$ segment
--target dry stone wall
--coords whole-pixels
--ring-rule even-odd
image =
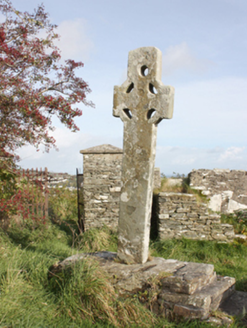
[[[119,199],[121,187],[121,174],[122,150],[116,147],[109,145],[98,146],[80,151],[83,155],[83,188],[84,210],[84,226],[86,231],[91,228],[100,227],[104,224],[114,229],[117,228],[119,213]]]
[[[71,175],[67,173],[58,173],[48,172],[48,188],[60,188],[65,187],[72,191],[72,190],[76,190],[76,177],[75,175]]]
[[[83,184],[82,189],[84,204],[84,209],[83,218],[85,230],[96,227],[100,227],[105,225],[111,228],[116,229],[118,225],[119,213],[119,200],[121,188],[121,178],[122,156],[123,150],[114,146],[106,144],[79,151],[83,156]],[[161,184],[160,172],[160,168],[154,168],[154,188],[159,188]]]
[[[189,175],[190,181],[190,186],[195,189],[201,190],[203,195],[205,195],[210,199],[209,206],[211,210],[220,212],[231,213],[236,210],[247,209],[247,171],[239,170],[216,169],[212,170],[202,169],[197,170],[193,170]]]
[[[183,237],[191,239],[204,240],[232,241],[235,236],[233,226],[228,224],[221,224],[220,216],[216,214],[209,214],[207,204],[201,203],[197,204],[196,196],[189,194],[167,192],[163,192],[158,195],[158,205],[156,211],[158,212],[159,228],[159,235],[160,239],[164,239],[179,238]]]
[[[102,145],[80,151],[83,155],[83,187],[84,213],[83,217],[85,230],[106,225],[112,229],[116,229],[118,225],[119,215],[119,201],[121,185],[122,149],[109,145]],[[191,239],[208,240],[229,241],[233,240],[235,234],[232,226],[228,224],[221,224],[219,215],[209,213],[208,204],[198,204],[194,195],[188,194],[163,192],[159,194],[157,200],[154,204],[153,215],[158,217],[158,234],[161,239],[176,238],[185,237]],[[190,185],[194,188],[202,190],[203,194],[212,197],[209,204],[212,204],[212,199],[220,198],[220,205],[219,210],[229,209],[229,203],[235,202],[240,199],[243,203],[242,205],[247,204],[246,190],[247,186],[247,176],[245,171],[213,170],[193,170],[190,174]],[[160,174],[159,169],[155,168],[155,187],[160,187]]]

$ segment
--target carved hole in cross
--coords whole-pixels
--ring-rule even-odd
[[[123,110],[126,116],[130,119],[132,118],[132,114],[130,110],[128,108],[124,108]]]
[[[141,72],[142,76],[147,76],[149,74],[149,70],[147,66],[145,65],[141,67]]]
[[[152,94],[157,94],[158,92],[156,88],[155,88],[153,84],[149,83],[149,89]]]
[[[126,93],[128,93],[132,92],[132,91],[134,88],[134,83],[132,82],[129,86],[126,91]]]
[[[159,118],[157,122],[155,123],[156,127],[163,119],[164,118]]]
[[[148,120],[152,118],[154,115],[156,111],[155,109],[150,109],[147,113],[147,118]]]

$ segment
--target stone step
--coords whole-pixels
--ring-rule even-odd
[[[235,285],[235,279],[230,277],[225,277],[217,276],[217,278],[211,283],[197,291],[192,294],[187,294],[172,292],[168,289],[163,289],[159,295],[159,304],[165,308],[170,308],[176,316],[182,316],[185,318],[197,318],[206,319],[208,316],[210,311],[216,310],[222,302],[234,292]]]
[[[167,289],[171,292],[186,294],[194,294],[196,291],[201,289],[216,280],[216,274],[214,271],[214,266],[210,264],[197,263],[189,262],[184,262],[184,265],[179,268],[174,272],[172,276],[164,277],[161,281],[163,288]]]
[[[221,276],[217,276],[217,280],[213,283],[204,288],[198,292],[198,294],[203,295],[209,295],[211,298],[210,310],[213,311],[217,310],[221,303],[225,301],[235,290],[235,278],[229,277],[227,276],[223,277]]]

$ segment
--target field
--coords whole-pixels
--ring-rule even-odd
[[[49,277],[49,268],[59,261],[79,252],[90,252],[102,250],[117,251],[117,234],[106,228],[92,230],[80,235],[77,224],[76,203],[76,193],[63,188],[59,190],[54,190],[50,197],[49,221],[45,223],[31,221],[17,222],[13,219],[9,221],[8,227],[0,230],[0,328],[33,327],[31,328],[84,327],[203,327],[213,327],[208,323],[196,321],[171,323],[165,318],[158,318],[138,303],[138,297],[119,299],[116,293],[109,284],[105,275],[94,263],[85,263],[81,265],[77,265],[51,279]],[[247,292],[247,242],[239,239],[230,244],[182,239],[165,241],[152,240],[150,247],[151,255],[181,260],[208,263],[214,264],[216,272],[221,275],[232,276],[236,278],[236,289]],[[241,212],[238,216],[223,216],[222,220],[234,224],[237,232],[245,233],[247,227],[244,216]],[[238,318],[231,327],[244,327]]]

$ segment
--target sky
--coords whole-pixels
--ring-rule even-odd
[[[24,168],[47,167],[49,171],[75,173],[76,168],[82,168],[82,157],[80,150],[102,144],[110,144],[122,148],[123,138],[123,124],[121,120],[112,116],[114,85],[120,85],[126,80],[128,52],[140,47],[154,46],[162,50],[162,83],[175,87],[174,114],[172,120],[163,120],[158,126],[156,165],[167,176],[174,174],[187,174],[194,169],[209,169],[218,168],[247,170],[247,11],[247,0],[242,0],[105,0],[42,0],[46,10],[49,14],[51,22],[58,25],[57,33],[61,36],[58,46],[61,50],[62,59],[72,59],[84,62],[84,67],[76,73],[88,83],[92,91],[87,98],[95,103],[95,108],[79,105],[84,114],[75,121],[81,130],[74,134],[54,119],[55,129],[54,134],[59,151],[51,150],[48,154],[28,146],[23,147],[18,152],[22,159],[19,164]],[[17,10],[30,12],[40,4],[40,0],[11,0]]]

